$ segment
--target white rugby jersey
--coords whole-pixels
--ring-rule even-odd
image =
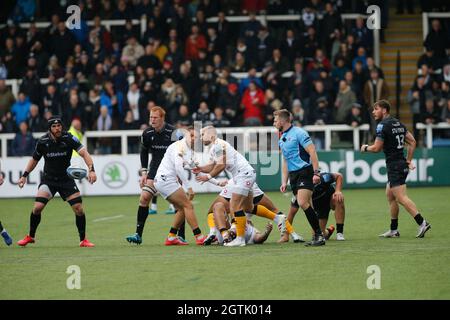
[[[226,165],[225,169],[234,177],[243,172],[254,171],[254,169],[249,163],[243,155],[238,152],[226,141],[222,139],[217,138],[210,148],[209,153],[210,161],[215,162],[222,157],[224,150],[226,157]]]
[[[167,178],[174,178],[179,177],[185,187],[189,184],[188,177],[188,172],[184,169],[189,169],[191,164],[195,161],[194,157],[194,153],[192,149],[188,146],[185,138],[182,139],[173,143],[168,147],[160,164],[157,171],[156,176],[164,176]]]

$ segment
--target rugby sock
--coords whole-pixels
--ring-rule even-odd
[[[84,213],[83,215],[79,216],[80,215],[76,215],[76,225],[79,233],[80,241],[83,241],[85,238],[86,222],[86,218]]]
[[[0,221],[0,232],[2,232],[4,228],[3,227]]]
[[[168,237],[171,240],[176,237],[176,235],[178,231],[178,229],[173,227],[172,226],[169,232]]]
[[[419,226],[423,223],[424,220],[420,213],[418,212],[414,218],[416,222]]]
[[[273,212],[268,209],[264,206],[260,205],[256,205],[258,206],[255,206],[252,213],[258,216],[263,217],[268,219],[273,220],[275,219],[277,215]]]
[[[30,237],[34,238],[35,236],[36,230],[41,220],[41,214],[37,215],[32,212],[30,218],[30,231],[29,233]]]
[[[201,231],[199,227],[195,228],[197,229],[193,229],[193,234],[196,239],[198,237],[201,236]]]
[[[146,207],[139,206],[137,215],[137,219],[136,234],[137,232],[139,236],[142,237],[144,227],[146,220],[148,216],[148,212],[149,210],[148,206]]]
[[[391,219],[390,231],[391,230],[397,230],[398,226],[398,219]]]
[[[235,211],[236,229],[236,235],[239,237],[244,237],[245,235],[246,219],[245,214],[243,210],[240,210],[236,212]]]
[[[207,219],[207,223],[209,228],[210,229],[209,234],[214,234],[217,229],[216,228],[215,224],[214,217],[213,213],[208,213]]]
[[[287,232],[288,234],[292,234],[294,231],[294,229],[290,222],[286,219],[286,224],[285,222]]]
[[[157,211],[157,197],[155,196],[152,197],[151,210],[153,210]]]
[[[184,239],[185,239],[185,222],[184,220],[180,227],[178,231],[178,236]]]
[[[308,221],[310,225],[314,231],[316,235],[322,234],[322,232],[320,228],[319,221],[316,213],[314,209],[310,206],[305,210],[304,211]]]
[[[336,224],[337,232],[338,233],[343,233],[344,225],[345,224]]]

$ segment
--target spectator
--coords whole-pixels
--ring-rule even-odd
[[[218,103],[217,104],[223,109],[226,116],[230,120],[232,125],[237,125],[236,121],[236,117],[238,113],[241,99],[238,91],[238,87],[236,83],[229,83],[227,87],[227,91],[219,93]]]
[[[154,46],[151,44],[149,44],[145,46],[145,54],[138,59],[137,61],[137,65],[142,67],[145,70],[151,67],[157,70],[161,70],[161,63],[157,56],[154,53]]]
[[[292,99],[299,99],[304,101],[308,98],[310,90],[310,86],[306,74],[303,70],[303,64],[300,59],[296,59],[294,66],[294,72],[288,81],[288,87],[291,93]]]
[[[440,121],[445,123],[450,124],[450,99],[448,99],[445,108],[443,108],[441,116]],[[445,136],[448,138],[450,138],[450,136],[448,135]],[[448,133],[450,133],[448,129],[447,132]]]
[[[314,114],[314,111],[319,102],[319,99],[324,98],[327,102],[327,107],[329,104],[330,99],[331,101],[329,94],[326,92],[324,84],[321,80],[319,80],[314,82],[314,88],[310,96],[309,101],[309,105],[307,109],[307,114],[308,120],[312,120],[311,119]]]
[[[361,61],[357,61],[355,65],[355,68],[352,73],[352,81],[354,88],[354,92],[359,93],[358,95],[358,99],[363,102],[363,91],[367,80],[366,75],[363,68],[363,64]],[[345,80],[350,83],[348,77],[350,76],[346,76]]]
[[[84,109],[82,113],[82,122],[85,124],[86,130],[91,130],[94,128],[94,124],[95,120],[100,112],[100,97],[98,91],[94,89],[90,89],[89,92],[88,99],[84,105]]]
[[[372,30],[370,30],[366,27],[366,23],[362,17],[356,19],[356,26],[352,29],[351,33],[354,37],[356,46],[360,46],[369,49],[373,47],[373,35]]]
[[[323,125],[331,123],[332,115],[331,111],[328,105],[328,101],[325,97],[321,97],[317,100],[317,104],[314,109],[312,114],[312,118],[310,121],[311,124],[316,125]]]
[[[439,122],[440,120],[440,115],[435,105],[434,99],[432,98],[427,98],[425,102],[425,109],[423,113],[422,114],[422,122],[426,124],[435,124]]]
[[[182,51],[180,50],[177,42],[173,40],[169,42],[169,46],[167,54],[165,57],[165,62],[167,62],[171,63],[171,69],[174,70],[179,70],[180,66],[183,62],[184,59]]]
[[[353,70],[355,70],[355,66],[358,61],[362,63],[363,68],[366,68],[367,66],[366,55],[366,51],[364,47],[359,47],[357,51],[357,56],[354,58],[352,62],[352,66]]]
[[[8,71],[6,65],[4,64],[2,60],[2,56],[0,54],[0,80],[3,80],[8,78]]]
[[[248,65],[247,60],[246,60],[244,55],[240,52],[236,52],[234,61],[233,62],[230,66],[233,73],[234,72],[238,73],[243,72],[247,72],[248,68]]]
[[[362,114],[362,107],[361,105],[357,103],[353,103],[351,109],[351,110],[347,116],[346,123],[347,124],[353,127],[357,127],[363,124],[364,120]]]
[[[364,101],[367,107],[367,117],[369,117],[371,126],[371,134],[374,135],[375,131],[376,123],[374,119],[371,114],[374,102],[383,99],[389,100],[389,89],[387,84],[384,80],[379,78],[378,70],[373,69],[370,74],[370,79],[365,83],[363,91]]]
[[[345,80],[345,73],[350,70],[345,66],[345,62],[343,58],[341,57],[337,57],[336,60],[336,67],[333,68],[331,72],[331,75],[335,84],[338,85],[341,80]]]
[[[1,53],[2,59],[3,62],[7,69],[7,74],[9,79],[19,78],[20,74],[19,72],[20,70],[20,59],[14,46],[14,40],[11,38],[7,38],[5,42],[5,47]]]
[[[67,126],[71,123],[74,118],[81,119],[82,117],[82,107],[78,94],[75,92],[69,94],[69,102],[67,106],[65,106],[62,119],[65,125]]]
[[[139,124],[141,119],[139,107],[140,91],[138,86],[137,83],[132,83],[127,94],[127,100],[126,100],[129,111],[131,111],[133,117],[133,121],[135,121]]]
[[[31,108],[31,103],[29,99],[25,94],[25,93],[21,91],[18,95],[18,100],[13,104],[12,109],[12,114],[18,127],[21,122],[26,122],[29,114],[30,106]]]
[[[251,81],[248,88],[245,91],[241,101],[241,107],[244,111],[244,125],[249,126],[258,126],[262,125],[264,121],[264,117],[265,99],[263,91],[257,86],[255,82]]]
[[[121,130],[138,130],[140,127],[140,123],[134,119],[133,112],[130,110],[128,110],[125,115],[124,121],[120,127]],[[135,144],[128,143],[128,148],[130,153],[130,146],[133,145],[138,146]],[[133,146],[133,151],[135,151],[138,149],[134,147]]]
[[[16,157],[29,156],[33,154],[35,146],[35,141],[32,135],[28,130],[28,126],[26,122],[21,122],[19,125],[19,131],[16,135],[12,143],[11,148],[11,155]]]
[[[320,72],[323,71],[329,72],[331,69],[331,65],[328,59],[324,54],[323,50],[319,49],[317,49],[315,53],[315,55],[314,59],[310,62],[308,64],[307,68],[307,72],[313,73],[311,75],[312,79],[317,79]]]
[[[248,72],[248,76],[245,78],[241,79],[239,86],[239,94],[240,92],[241,96],[248,87],[251,82],[255,82],[256,83],[258,87],[262,88],[263,86],[262,80],[257,76],[257,72],[256,68],[250,68]]]
[[[301,53],[301,47],[300,42],[296,38],[293,29],[287,29],[286,34],[286,38],[281,42],[280,49],[282,53],[283,56],[287,57],[288,60],[290,64],[293,64],[295,59],[299,57]]]
[[[75,45],[75,40],[73,36],[66,28],[65,22],[61,21],[58,24],[58,29],[51,38],[51,52],[56,55],[61,65],[65,65],[67,59],[71,54]]]
[[[302,104],[300,99],[294,99],[292,103],[292,110],[291,110],[293,117],[293,125],[298,126],[302,126],[305,122],[306,124],[306,116],[304,108],[303,110]]]
[[[251,56],[255,56],[257,44],[257,37],[258,33],[262,26],[260,22],[256,19],[256,16],[254,12],[250,12],[249,15],[249,20],[246,22],[242,24],[240,32],[240,37],[244,38],[246,46],[248,47],[250,57]]]
[[[41,96],[41,92],[42,90],[40,80],[36,73],[37,72],[32,69],[28,69],[25,76],[22,80],[22,82],[20,86],[20,91],[24,92],[30,99],[31,103],[39,104],[42,98]]]
[[[32,104],[30,108],[30,114],[27,122],[29,130],[32,132],[45,132],[47,129],[47,125],[44,121],[39,114],[39,108],[36,104]]]
[[[430,47],[426,47],[426,52],[419,57],[417,64],[417,68],[420,69],[422,65],[426,64],[426,65],[430,67],[433,72],[435,72],[442,68],[443,64],[443,60],[439,58],[434,55],[434,50]]]
[[[280,49],[276,48],[275,48],[272,53],[272,57],[271,61],[275,72],[277,72],[280,76],[285,72],[289,70],[289,63],[285,56],[284,58],[281,53]]]
[[[257,63],[258,67],[262,67],[266,61],[270,59],[270,56],[274,49],[275,43],[274,39],[271,36],[267,27],[263,27],[259,30],[257,38]],[[286,63],[290,63],[288,59]],[[282,55],[280,51],[280,56]]]
[[[413,117],[413,133],[415,138],[418,139],[419,137],[419,132],[417,128],[416,129],[416,124],[422,120],[421,113],[425,111],[425,102],[427,97],[432,96],[431,91],[426,89],[425,84],[425,80],[423,76],[418,76],[412,88],[408,92],[407,99],[410,106],[410,110]]]
[[[435,18],[432,22],[431,29],[426,38],[423,45],[430,48],[434,51],[434,55],[439,59],[446,59],[446,50],[450,48],[450,39],[448,33],[442,29],[440,21]]]
[[[313,60],[314,54],[319,47],[318,38],[317,40],[316,29],[311,26],[307,28],[307,33],[302,42],[303,44],[303,48],[302,50],[304,59],[308,62]]]
[[[210,26],[207,30],[208,40],[208,44],[207,51],[209,56],[211,57],[217,54],[221,56],[221,58],[224,58],[226,53],[226,44],[224,41],[224,39],[219,36],[215,28]]]
[[[111,130],[112,126],[112,119],[110,115],[108,106],[104,105],[100,109],[100,114],[97,119],[96,128],[97,131],[107,131]],[[110,154],[112,150],[112,142],[111,138],[107,137],[101,137],[103,138],[98,138],[97,143],[96,154]]]
[[[0,79],[0,118],[2,118],[6,113],[10,111],[13,104],[14,104],[15,100],[14,96],[11,91],[6,85],[6,83],[4,79]]]
[[[193,113],[192,118],[193,122],[200,121],[202,124],[202,126],[207,126],[212,124],[213,116],[213,114],[208,107],[207,103],[203,101],[202,101],[199,106],[198,110],[197,111]]]
[[[335,122],[337,123],[344,124],[346,121],[352,107],[356,102],[356,97],[354,93],[348,85],[344,79],[339,82],[339,92],[336,99],[335,103],[336,111]]]
[[[139,58],[143,56],[145,52],[143,47],[137,41],[135,36],[131,36],[127,41],[127,45],[123,48],[122,54],[122,58],[124,58],[128,61],[131,66],[135,67]]]
[[[325,48],[326,55],[331,55],[331,49],[332,43],[336,34],[335,33],[336,30],[340,30],[342,27],[342,23],[341,16],[335,11],[332,3],[329,2],[325,4],[325,8],[326,12],[321,22],[322,47]]]
[[[366,75],[366,79],[369,79],[370,77],[370,72],[375,69],[377,70],[379,77],[379,78],[384,79],[384,74],[381,68],[375,65],[375,61],[374,58],[369,56],[366,60],[367,65],[367,69],[365,71]]]
[[[62,115],[62,110],[63,112],[62,106],[61,99],[55,85],[54,84],[50,84],[48,85],[47,86],[46,92],[44,95],[43,101],[44,113],[47,111],[51,111],[53,114],[58,115]]]
[[[192,118],[190,114],[189,113],[189,108],[184,104],[183,104],[179,106],[178,113],[175,118],[175,121],[172,123],[178,128],[186,128],[192,124]]]
[[[6,112],[0,119],[0,132],[3,133],[13,133],[15,132],[17,127],[15,121],[14,122],[13,116],[11,112]]]
[[[174,89],[169,95],[167,101],[167,107],[169,111],[168,113],[170,114],[170,119],[175,119],[177,110],[178,110],[180,105],[188,105],[189,101],[188,97],[184,90],[182,86],[178,84],[176,84]]]
[[[216,106],[214,110],[212,125],[215,127],[229,127],[231,123],[229,119],[224,115],[224,111],[221,107],[217,106]]]
[[[196,24],[191,27],[191,33],[186,40],[185,45],[185,59],[188,60],[194,60],[198,59],[199,50],[203,49],[206,50],[207,48],[207,43],[206,39],[204,35],[200,34],[199,28]]]
[[[54,55],[50,57],[48,65],[45,67],[43,73],[44,77],[50,77],[50,75],[53,75],[57,79],[64,77],[64,69],[59,65],[58,58]]]
[[[108,113],[111,117],[113,121],[112,126],[117,127],[119,119],[123,112],[123,96],[121,92],[116,93],[113,85],[111,81],[106,81],[104,86],[104,90],[100,93],[100,103],[102,107],[105,106],[108,108]]]

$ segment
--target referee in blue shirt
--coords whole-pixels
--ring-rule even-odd
[[[309,135],[304,129],[293,126],[291,122],[292,116],[288,110],[284,109],[274,112],[274,126],[282,133],[279,142],[279,146],[282,152],[283,157],[282,170],[282,184],[279,191],[286,192],[288,177],[289,178],[292,190],[297,199],[298,203],[305,213],[309,223],[315,233],[312,240],[305,245],[312,246],[320,246],[326,244],[320,227],[318,217],[312,205],[312,195],[314,184],[320,182],[320,172],[318,162],[318,158],[315,147]]]

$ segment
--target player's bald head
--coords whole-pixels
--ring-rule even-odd
[[[201,130],[201,138],[204,144],[204,145],[208,145],[216,140],[217,136],[217,131],[215,127],[211,126],[207,126]]]

